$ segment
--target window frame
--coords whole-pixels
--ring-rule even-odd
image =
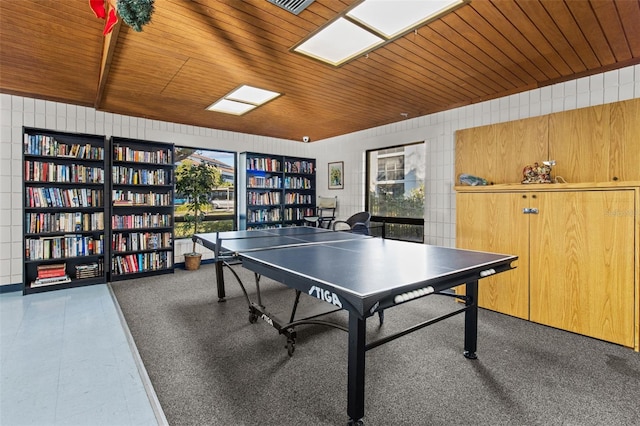
[[[227,214],[204,215],[203,223],[210,222],[226,221],[231,220],[232,222],[232,229],[237,231],[238,227],[237,211],[238,205],[237,201],[238,181],[238,152],[229,150],[210,148],[197,147],[181,145],[174,145],[174,150],[176,148],[193,149],[194,151],[201,151],[218,152],[232,155],[233,159],[233,171],[234,169],[233,186],[234,189],[233,194],[234,208]],[[182,216],[176,216],[174,210],[174,229],[176,224],[185,222],[184,217]],[[176,239],[190,239],[190,237],[176,237]],[[174,158],[174,166],[177,167],[177,162]],[[175,186],[174,187],[174,200],[176,195]]]
[[[397,238],[387,237],[387,224],[396,225],[407,225],[422,226],[423,228],[421,243],[424,243],[424,229],[425,223],[424,208],[422,218],[399,217],[381,216],[372,214],[371,219],[371,223],[381,223],[382,226],[372,226],[372,233],[383,238],[395,239]],[[422,144],[426,149],[426,140],[377,148],[365,150],[365,188],[364,192],[365,198],[365,210],[369,210],[370,206],[370,194],[369,187],[371,176],[371,171],[370,158],[372,152],[398,148],[405,148],[409,146],[418,145]],[[426,174],[423,181],[426,189]],[[407,167],[403,160],[403,169]]]

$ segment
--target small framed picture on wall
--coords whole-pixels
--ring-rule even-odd
[[[336,162],[328,163],[328,189],[344,189],[344,164],[341,160],[340,162]]]

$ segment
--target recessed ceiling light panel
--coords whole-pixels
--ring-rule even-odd
[[[392,1],[386,0],[366,0],[348,12],[346,16],[368,27],[389,39],[393,38],[410,30],[434,18],[463,3],[463,0],[396,0]]]
[[[305,55],[337,67],[341,66],[354,59],[364,55],[381,46],[394,41],[398,38],[419,27],[439,18],[470,1],[471,0],[362,0],[335,19],[291,48],[291,51]]]
[[[231,114],[238,115],[242,115],[257,107],[262,105],[278,97],[281,93],[246,85],[242,85],[213,104],[206,108],[207,110]]]
[[[280,93],[275,92],[246,85],[243,85],[226,96],[225,99],[233,100],[257,105],[261,105],[279,96]]]
[[[357,25],[343,18],[339,18],[320,30],[311,37],[296,47],[294,47],[294,51],[305,54],[314,58],[331,64],[337,66],[376,47],[384,42],[383,39],[363,29]]]
[[[208,107],[207,106],[207,110],[219,112],[236,115],[242,115],[250,111],[256,107],[256,105],[239,102],[234,101],[225,99],[221,99],[216,102]]]

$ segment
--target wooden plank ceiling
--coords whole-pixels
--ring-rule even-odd
[[[309,135],[312,141],[396,122],[411,118],[524,91],[562,81],[640,63],[640,0],[474,0],[448,15],[338,69],[290,53],[290,48],[310,33],[354,5],[358,0],[317,0],[297,16],[263,0],[156,0],[152,20],[140,33],[120,23],[110,38],[101,36],[104,22],[94,16],[87,0],[1,0],[0,5],[0,92],[94,107],[102,111],[245,133],[297,140]],[[241,117],[204,110],[209,105],[243,83],[284,93],[281,97]]]

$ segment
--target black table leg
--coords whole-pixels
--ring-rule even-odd
[[[477,327],[478,307],[477,303],[478,297],[478,281],[473,281],[466,283],[466,294],[467,298],[465,303],[468,308],[465,313],[465,328],[464,351],[464,357],[471,359],[476,359],[477,357],[476,353],[477,347]]]
[[[223,269],[224,265],[222,261],[215,261],[215,268],[217,288],[218,298],[218,302],[225,302],[225,287]]]
[[[366,321],[351,311],[349,314],[349,332],[348,355],[348,403],[347,410],[349,418],[349,425],[357,425],[362,424],[362,419],[364,415],[365,367]]]

